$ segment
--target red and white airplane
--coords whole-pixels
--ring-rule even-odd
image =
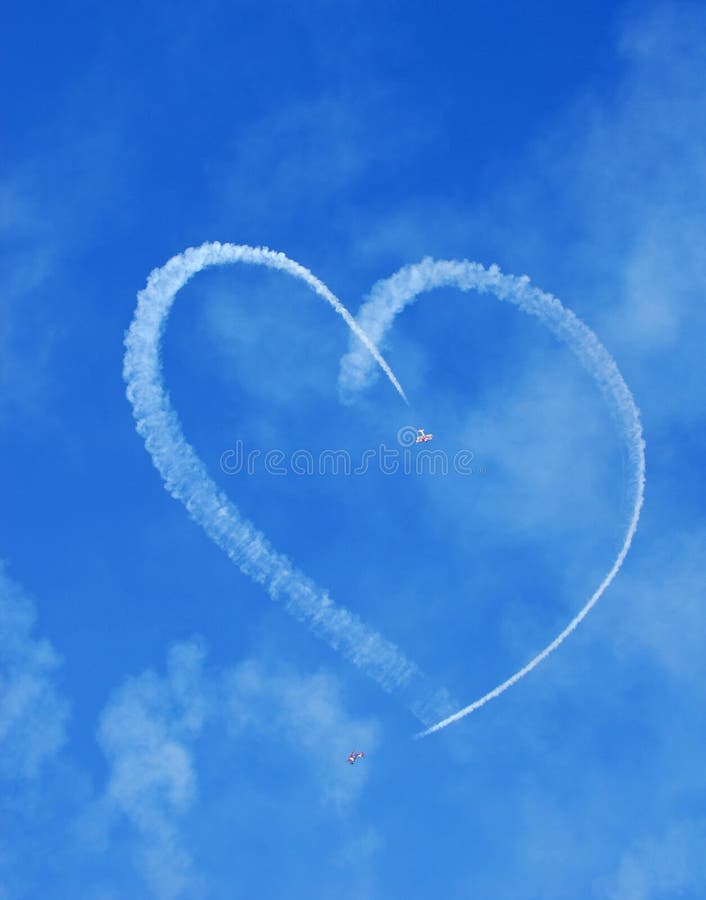
[[[364,752],[352,751],[348,757],[347,760],[350,764],[354,764],[358,758],[364,758]]]
[[[418,428],[417,430],[418,434],[416,438],[416,443],[423,443],[428,442],[432,440],[434,436],[433,434],[426,434],[424,428]]]

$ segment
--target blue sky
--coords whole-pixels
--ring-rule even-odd
[[[0,305],[0,898],[7,898],[482,898],[697,898],[706,895],[704,564],[704,245],[706,241],[706,16],[697,4],[509,3],[431,6],[397,3],[223,4],[69,4],[57,9],[17,7],[6,14],[0,69],[5,140],[0,188],[2,255]],[[137,432],[122,376],[124,337],[150,271],[205,240],[269,246],[308,267],[356,314],[374,283],[427,256],[492,263],[554,294],[594,330],[615,359],[641,411],[647,450],[647,499],[625,567],[594,610],[557,652],[500,698],[439,733],[414,742],[420,726],[398,694],[385,692],[242,574],[167,492]],[[352,397],[338,389],[339,367],[350,346],[347,327],[320,298],[285,273],[237,265],[201,271],[179,292],[163,341],[164,382],[188,440],[217,486],[296,567],[466,706],[521,667],[567,625],[605,576],[622,543],[630,511],[626,459],[613,419],[592,379],[540,323],[489,296],[439,288],[398,315],[381,348],[411,400],[407,408],[383,377]],[[322,476],[225,473],[219,463],[227,450],[347,450],[355,461],[408,425],[427,427],[442,452],[471,451],[475,468],[471,474]],[[367,752],[355,767],[344,762],[353,747]]]

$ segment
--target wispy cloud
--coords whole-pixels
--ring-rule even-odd
[[[616,587],[616,602],[612,611],[608,614],[610,623],[609,638],[617,654],[622,658],[633,663],[643,661],[658,665],[664,674],[688,689],[689,694],[702,700],[705,695],[706,657],[704,653],[704,624],[706,617],[703,601],[704,585],[706,581],[706,533],[703,528],[676,527],[669,535],[649,533],[636,555],[636,564],[625,583]]]
[[[251,730],[260,735],[271,735],[294,753],[299,765],[314,771],[319,785],[321,802],[341,812],[345,811],[364,784],[365,772],[351,781],[349,766],[340,764],[354,747],[351,742],[372,752],[378,741],[377,730],[370,721],[356,721],[345,711],[337,682],[324,672],[303,676],[281,664],[273,670],[256,661],[249,661],[226,673],[224,681],[224,715],[231,731],[235,736]]]
[[[49,642],[34,635],[36,615],[33,604],[25,595],[19,585],[6,575],[4,564],[0,564],[0,774],[9,779],[28,779],[36,776],[45,762],[53,757],[66,742],[66,731],[69,712],[68,703],[57,688],[56,673],[62,660]]]
[[[610,900],[650,900],[654,898],[684,896],[697,896],[706,880],[706,863],[704,859],[703,848],[706,841],[706,821],[686,819],[678,825],[672,824],[657,836],[639,841],[622,856],[617,872],[607,894]]]
[[[194,801],[197,782],[191,746],[202,728],[207,711],[206,687],[202,670],[204,649],[195,641],[173,647],[169,654],[166,678],[150,672],[126,681],[113,697],[101,717],[98,741],[111,766],[103,804],[124,814],[133,824],[141,838],[136,852],[146,878],[156,896],[168,900],[179,897],[199,895],[199,886],[189,851],[183,846],[178,821]]]
[[[56,292],[64,292],[70,266],[91,243],[97,232],[96,223],[103,220],[105,206],[121,197],[121,185],[116,180],[116,159],[121,149],[118,131],[106,123],[86,131],[84,118],[77,116],[75,105],[79,98],[70,92],[50,111],[44,109],[39,133],[46,129],[51,153],[43,157],[32,140],[20,153],[21,163],[6,163],[0,182],[0,245],[3,251],[0,266],[0,421],[11,421],[15,430],[25,422],[60,425],[53,407],[59,390],[55,371],[67,336],[78,326],[70,304],[64,304],[62,317],[56,316]],[[82,80],[79,96],[92,80]]]
[[[379,739],[377,727],[372,721],[357,719],[346,712],[337,681],[323,672],[305,676],[290,667],[266,665],[254,658],[225,669],[206,667],[203,641],[197,638],[171,647],[164,676],[152,670],[126,680],[113,696],[101,716],[98,740],[110,766],[106,789],[89,812],[95,823],[102,817],[110,832],[115,830],[115,815],[125,816],[136,832],[132,852],[155,897],[167,899],[208,895],[207,878],[200,873],[193,846],[203,846],[202,836],[194,839],[194,815],[199,802],[207,812],[213,805],[213,796],[200,797],[196,760],[209,758],[250,759],[249,791],[263,791],[268,797],[272,789],[259,780],[258,766],[251,749],[245,752],[243,746],[266,748],[278,770],[299,773],[296,780],[312,785],[324,816],[340,816],[350,810],[366,781],[366,771],[355,770],[355,778],[344,761],[354,739],[371,752]],[[230,810],[232,829],[248,828],[239,813]],[[377,844],[368,846],[369,856]]]
[[[36,302],[57,260],[57,239],[54,229],[43,212],[36,194],[37,189],[28,175],[20,173],[11,178],[6,176],[0,183],[0,242],[4,249],[4,259],[0,271],[1,296],[0,301],[0,420],[12,418],[15,425],[29,415],[46,414],[47,397],[50,387],[47,369],[57,340],[56,326],[51,323],[44,309],[38,309]]]
[[[706,32],[706,16],[699,6],[660,4],[647,14],[634,17],[624,28],[619,51],[627,73],[611,104],[588,103],[580,148],[560,166],[556,158],[559,147],[549,148],[551,169],[567,188],[565,216],[579,216],[585,238],[566,259],[569,266],[579,265],[584,294],[594,288],[597,307],[603,312],[605,336],[635,370],[636,384],[650,384],[650,421],[661,427],[680,419],[682,424],[703,421],[704,409],[693,378],[704,369],[699,337],[706,328],[706,313],[701,299],[706,267],[703,250],[706,230],[706,122],[703,115],[706,93],[702,63]]]

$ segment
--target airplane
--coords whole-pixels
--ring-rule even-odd
[[[418,428],[417,430],[418,434],[416,438],[416,443],[423,443],[428,442],[432,440],[434,436],[433,434],[426,434],[424,428]]]
[[[358,758],[364,758],[364,752],[352,751],[348,756],[347,760],[350,764],[354,764]]]

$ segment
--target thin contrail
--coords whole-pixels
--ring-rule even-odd
[[[628,472],[632,494],[632,510],[622,546],[610,570],[588,601],[560,634],[516,673],[469,705],[442,719],[417,736],[421,737],[439,730],[475,711],[510,688],[553,652],[581,622],[607,589],[620,569],[631,545],[637,526],[643,501],[645,477],[645,451],[639,413],[633,397],[612,357],[591,329],[555,297],[532,286],[527,276],[518,277],[502,274],[497,265],[486,269],[480,264],[467,261],[437,261],[426,257],[421,263],[403,268],[393,276],[377,283],[357,316],[357,321],[375,344],[379,345],[396,316],[421,293],[441,286],[453,286],[465,291],[490,292],[535,316],[572,350],[584,367],[597,382],[617,422],[628,456]],[[349,393],[363,387],[370,379],[372,368],[368,357],[354,345],[342,360],[339,382],[343,391]]]
[[[435,689],[426,676],[391,643],[365,625],[358,616],[335,604],[326,593],[272,548],[267,538],[242,516],[235,505],[218,489],[192,447],[187,443],[163,385],[160,356],[160,340],[177,291],[195,274],[207,266],[244,262],[283,271],[305,282],[340,314],[367,351],[372,355],[402,398],[406,401],[403,389],[373,343],[331,291],[306,268],[273,250],[214,242],[184,251],[150,274],[146,288],[138,293],[138,305],[125,340],[124,376],[138,430],[170,494],[185,505],[190,515],[247,575],[264,586],[273,599],[283,596],[287,610],[389,692],[398,694],[425,726],[450,713],[456,706],[443,689]]]

